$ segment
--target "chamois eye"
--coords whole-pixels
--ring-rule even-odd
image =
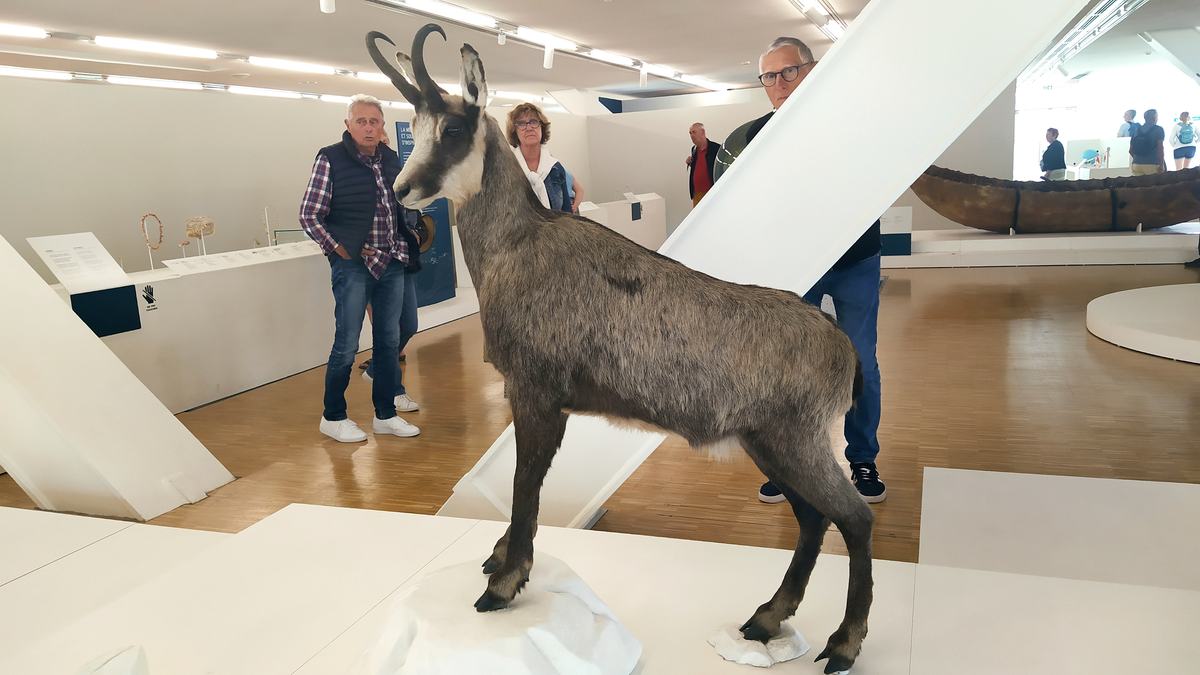
[[[464,127],[458,124],[450,124],[446,126],[444,131],[444,135],[449,136],[457,136],[461,135],[464,131]]]

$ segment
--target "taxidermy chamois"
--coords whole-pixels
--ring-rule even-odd
[[[485,612],[511,604],[530,574],[541,485],[563,437],[568,411],[646,424],[681,435],[696,449],[740,445],[789,500],[802,532],[780,589],[740,628],[747,639],[768,641],[800,604],[829,522],[836,524],[849,549],[849,587],[845,617],[818,658],[829,658],[825,673],[848,670],[860,652],[872,598],[871,511],[841,471],[831,448],[830,430],[839,426],[856,393],[858,361],[850,340],[829,317],[791,292],[722,282],[644,248],[590,220],[541,207],[499,124],[485,112],[487,88],[482,61],[471,45],[462,46],[462,96],[447,95],[429,76],[423,58],[424,42],[430,33],[446,34],[432,23],[417,32],[410,57],[397,53],[399,67],[380,53],[376,40],[395,44],[380,32],[367,34],[371,58],[415,108],[412,126],[415,148],[394,185],[402,205],[416,210],[443,196],[454,202],[465,259],[477,289],[487,357],[505,378],[518,443],[511,525],[482,567],[491,578],[474,607]]]

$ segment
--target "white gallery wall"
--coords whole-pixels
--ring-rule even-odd
[[[52,280],[47,269],[24,241],[25,237],[91,231],[129,273],[150,267],[138,225],[142,213],[155,212],[166,226],[165,241],[155,260],[178,257],[187,217],[205,215],[214,219],[217,233],[205,241],[209,253],[252,248],[256,239],[266,244],[263,210],[267,206],[273,228],[298,228],[297,213],[317,149],[341,139],[344,106],[321,101],[266,98],[209,91],[184,91],[89,83],[28,80],[0,76],[0,132],[5,150],[0,200],[5,207],[0,219],[0,232],[45,279]],[[548,148],[589,185],[585,118],[551,114],[554,137]],[[410,120],[410,110],[385,109],[389,122]],[[502,121],[506,108],[492,112]],[[196,242],[188,250],[195,255]]]
[[[298,227],[296,215],[316,150],[341,138],[343,107],[333,103],[85,83],[0,78],[0,123],[6,151],[0,195],[6,208],[0,219],[0,231],[47,281],[50,275],[23,240],[30,236],[92,231],[128,272],[141,271],[149,265],[137,224],[142,213],[157,212],[168,231],[156,259],[178,257],[187,217],[204,215],[215,219],[218,232],[206,241],[209,253],[245,249],[267,240],[262,215],[266,206],[274,229]],[[686,130],[693,121],[704,121],[711,137],[719,141],[740,124],[769,110],[765,97],[758,102],[585,117],[550,113],[554,131],[547,149],[583,181],[588,199],[599,202],[616,200],[625,192],[656,192],[666,199],[668,231],[672,231],[691,209],[684,161],[691,146]],[[938,160],[943,166],[998,177],[1011,177],[1015,94],[1010,86]],[[896,203],[914,207],[914,229],[959,228],[931,211],[909,192]],[[899,134],[922,121],[892,119],[881,101],[877,124],[863,130],[867,134]],[[410,119],[411,111],[388,108],[389,121]],[[872,157],[859,159],[863,172],[872,171]],[[491,112],[502,123],[508,108],[495,107]]]

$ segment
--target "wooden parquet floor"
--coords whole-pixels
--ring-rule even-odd
[[[1123,350],[1089,335],[1084,324],[1086,302],[1103,294],[1145,286],[1200,281],[1200,274],[1175,266],[1060,267],[887,270],[881,305],[879,353],[883,377],[880,471],[888,486],[888,501],[873,507],[877,516],[874,551],[878,558],[915,562],[918,549],[922,471],[927,466],[1030,473],[1200,483],[1200,367]],[[158,517],[153,524],[236,532],[292,502],[299,502],[433,514],[448,497],[454,485],[510,421],[500,376],[482,360],[482,332],[476,316],[417,334],[408,347],[407,384],[423,411],[404,415],[423,430],[417,439],[373,438],[359,445],[336,444],[318,433],[324,366],[180,415],[182,422],[240,479],[214,492],[208,499]],[[674,437],[657,450],[610,500],[600,530],[792,549],[798,532],[787,505],[763,505],[754,498],[762,478],[748,458],[721,464],[691,452],[682,440]],[[354,373],[348,397],[352,417],[370,428],[369,386]],[[33,508],[9,476],[0,476],[0,505]],[[834,531],[825,550],[845,551]]]

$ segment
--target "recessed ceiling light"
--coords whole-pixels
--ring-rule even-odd
[[[0,35],[18,37],[23,37],[39,39],[43,39],[49,37],[49,32],[43,29],[33,26],[14,24],[0,23]]]
[[[593,49],[587,54],[592,58],[600,60],[605,62],[628,67],[633,67],[634,61],[632,58],[598,49]]]
[[[495,29],[498,24],[497,20],[490,16],[461,7],[436,0],[404,0],[403,5],[407,6],[422,12],[444,17],[451,20],[470,25]]]
[[[329,75],[335,74],[335,68],[326,65],[289,60],[285,59],[251,56],[247,60],[252,65],[269,68],[299,72]]]
[[[99,46],[117,49],[205,59],[216,59],[218,55],[216,51],[211,50],[157,42],[107,36],[95,36],[94,43]]]
[[[236,85],[232,85],[227,88],[230,93],[245,95],[297,99],[301,98],[301,94],[297,92],[291,91],[250,87]]]
[[[0,76],[7,76],[27,78],[59,80],[68,80],[72,79],[71,73],[62,71],[35,69],[4,66],[0,66]]]
[[[572,41],[524,26],[519,26],[516,32],[516,36],[523,40],[548,47],[558,50],[572,52],[577,51],[578,45]]]
[[[197,82],[136,77],[112,75],[106,77],[108,82],[113,84],[150,87],[191,90],[199,90],[203,89],[203,85]]]
[[[356,78],[374,82],[386,83],[390,83],[391,81],[388,77],[380,73],[372,72],[356,72],[354,75]]]

